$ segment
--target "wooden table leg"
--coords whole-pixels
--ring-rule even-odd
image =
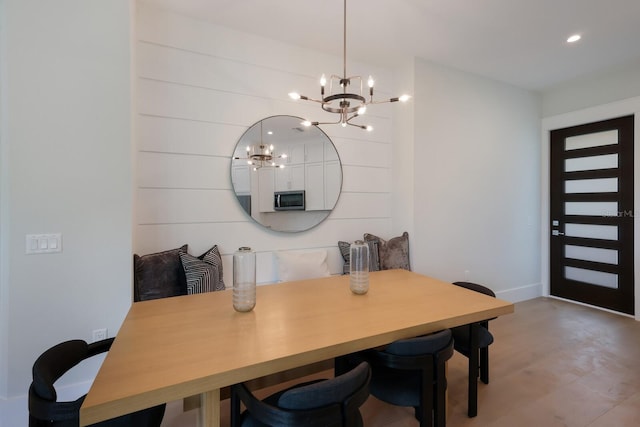
[[[199,427],[220,427],[220,390],[216,389],[202,394],[200,396],[200,410],[198,422]]]

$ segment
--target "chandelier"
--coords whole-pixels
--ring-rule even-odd
[[[405,102],[411,98],[408,94],[379,101],[373,99],[374,89],[374,80],[371,76],[367,79],[368,95],[364,92],[363,78],[359,76],[353,76],[347,77],[346,66],[346,4],[346,0],[344,0],[344,26],[343,59],[343,76],[331,75],[328,81],[329,85],[328,91],[326,90],[327,80],[324,73],[320,80],[320,91],[321,99],[314,99],[295,92],[288,93],[293,100],[305,100],[320,103],[323,110],[332,113],[339,114],[339,119],[334,122],[314,122],[306,120],[301,123],[305,126],[324,124],[341,124],[344,128],[348,125],[358,127],[370,131],[374,129],[370,126],[351,123],[351,120],[364,114],[368,105],[400,101]],[[356,88],[357,92],[350,92],[349,86]]]
[[[234,157],[235,160],[246,160],[248,165],[253,166],[253,172],[263,167],[285,168],[285,164],[277,164],[275,160],[288,158],[286,154],[276,155],[275,153],[273,144],[266,145],[263,141],[263,137],[262,120],[260,123],[260,142],[257,144],[246,146],[246,158]]]

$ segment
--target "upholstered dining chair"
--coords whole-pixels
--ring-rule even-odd
[[[489,384],[489,345],[493,343],[494,339],[493,335],[489,332],[488,321],[494,319],[489,319],[484,321],[476,323],[453,328],[452,331],[455,342],[454,346],[455,350],[467,357],[469,369],[468,376],[468,417],[475,417],[477,414],[477,389],[478,373],[483,383]],[[492,290],[482,285],[469,282],[453,282],[454,285],[466,288],[493,297],[497,296]]]
[[[452,357],[454,344],[451,330],[447,329],[439,332],[419,337],[395,341],[382,349],[371,349],[347,357],[350,361],[363,359],[370,363],[372,370],[370,390],[372,395],[382,401],[398,406],[414,407],[416,419],[420,422],[420,427],[444,427],[446,423],[446,361]],[[342,359],[339,363],[345,363]]]
[[[244,383],[231,386],[231,427],[292,427],[296,426],[313,427],[362,427],[363,423],[359,408],[369,396],[369,384],[371,377],[371,368],[365,361],[353,369],[332,379],[318,380],[302,383],[276,393],[262,400],[255,397]],[[241,401],[247,409],[241,415],[240,410]]]
[[[72,340],[55,345],[40,355],[33,365],[33,380],[29,389],[28,405],[29,411],[29,427],[77,427],[79,423],[79,411],[86,394],[73,401],[57,401],[57,395],[54,383],[66,372],[84,360],[109,350],[114,339],[111,338],[89,344],[82,340]],[[92,425],[98,427],[159,427],[163,418],[165,410],[165,404],[122,416]]]

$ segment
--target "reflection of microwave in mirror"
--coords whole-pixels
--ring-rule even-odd
[[[274,211],[305,210],[305,191],[286,191],[282,192],[274,192]]]
[[[328,217],[338,201],[342,186],[342,167],[338,153],[330,138],[317,126],[305,127],[301,125],[303,119],[292,116],[273,116],[262,120],[249,127],[239,140],[234,151],[231,164],[231,184],[240,205],[255,222],[274,231],[293,232],[304,231],[316,226]],[[260,144],[268,147],[270,152],[277,156],[278,160],[258,162],[251,158],[251,147]]]

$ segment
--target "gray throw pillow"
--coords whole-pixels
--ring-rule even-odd
[[[187,253],[187,246],[186,244],[178,248],[141,256],[134,254],[134,301],[141,301],[187,294],[186,276],[181,262],[179,253]]]
[[[377,236],[367,233],[364,236],[364,240],[368,242],[371,241],[377,242],[381,270],[396,269],[404,269],[410,271],[409,244],[408,233],[404,232],[401,236],[395,237],[387,241]]]

